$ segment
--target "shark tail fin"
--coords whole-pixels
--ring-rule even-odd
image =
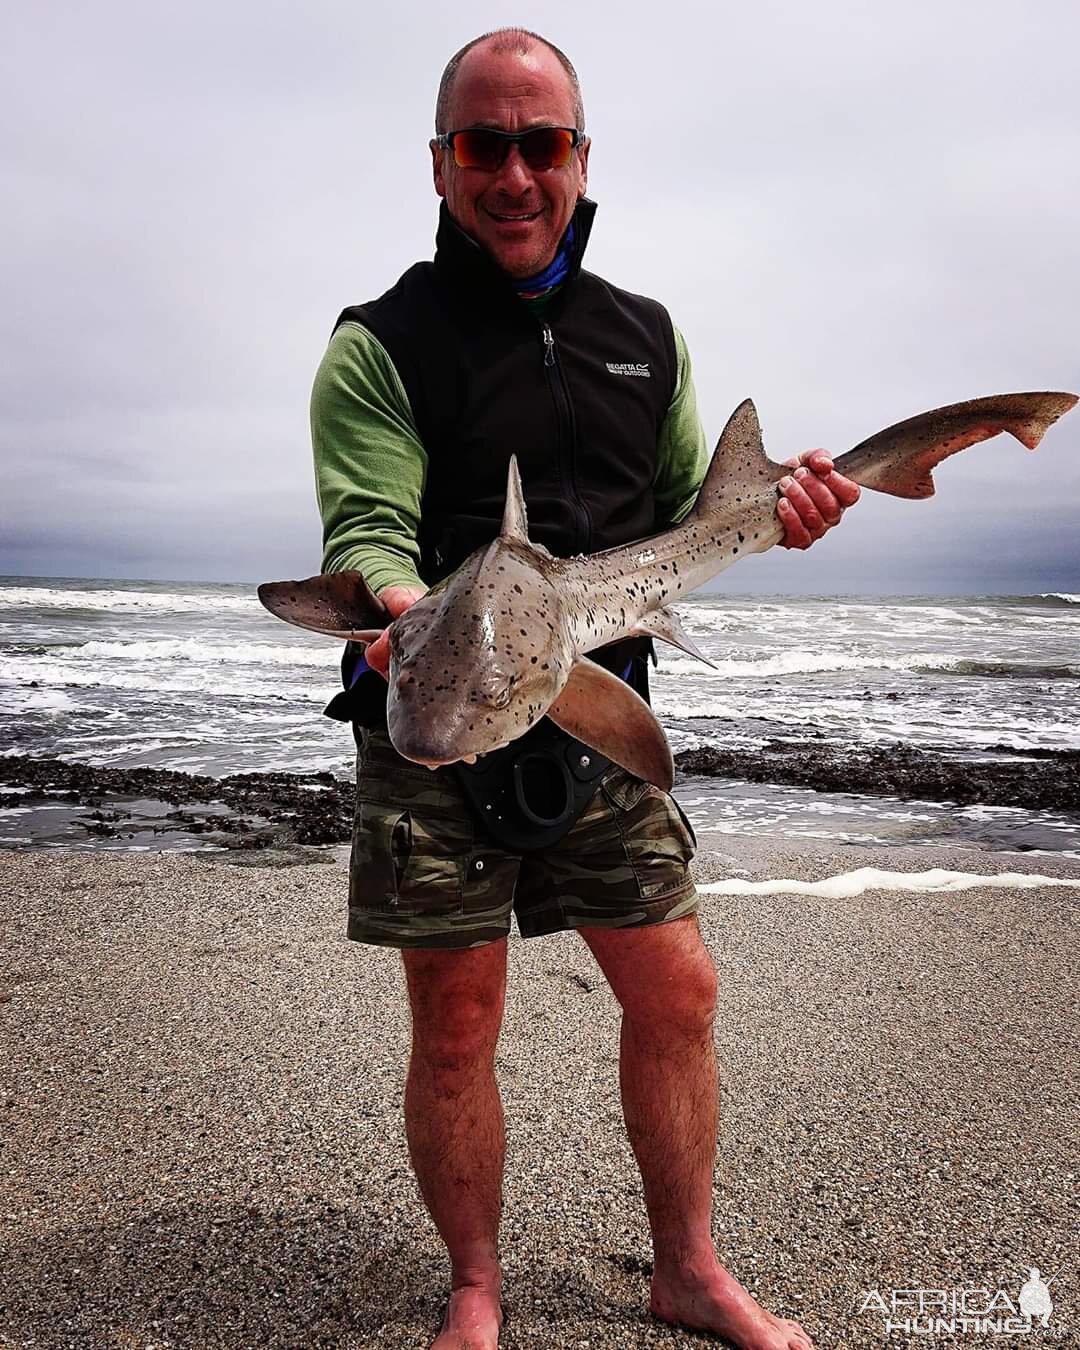
[[[723,507],[729,509],[741,505],[766,487],[792,471],[771,461],[764,450],[760,424],[754,403],[747,398],[733,412],[722,432],[697,498],[686,519],[697,521],[707,520]]]
[[[500,537],[528,543],[528,522],[520,475],[515,454],[511,455],[508,473],[506,500],[500,531]]]
[[[1032,451],[1050,426],[1077,403],[1077,395],[1064,392],[1025,392],[990,396],[943,407],[905,420],[880,431],[834,461],[836,471],[865,487],[900,497],[918,499],[934,496],[933,469],[945,458],[1006,431]]]

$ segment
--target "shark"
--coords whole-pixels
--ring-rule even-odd
[[[671,746],[650,706],[620,678],[589,658],[588,653],[627,637],[657,638],[712,666],[683,627],[672,604],[739,561],[774,546],[785,534],[776,514],[779,481],[793,470],[768,458],[755,405],[748,398],[735,409],[724,428],[693,506],[679,523],[654,536],[588,555],[559,557],[529,538],[526,502],[515,456],[510,460],[504,513],[498,534],[392,622],[386,726],[391,741],[403,758],[434,768],[490,753],[518,739],[544,716],[624,769],[667,791],[674,782]],[[952,404],[894,423],[833,460],[836,471],[871,490],[909,499],[926,499],[935,493],[933,470],[945,459],[1005,431],[1033,450],[1053,423],[1076,404],[1079,396],[1065,391],[999,394]],[[340,639],[369,643],[387,627],[391,617],[358,571],[343,571],[259,586],[259,599],[270,612],[288,622]]]

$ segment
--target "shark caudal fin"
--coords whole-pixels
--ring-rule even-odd
[[[528,526],[526,509],[516,455],[511,455],[508,473],[506,499],[500,531],[500,537],[528,543]]]
[[[1076,395],[1065,392],[1024,392],[989,396],[936,409],[905,420],[880,431],[834,461],[836,471],[863,486],[900,497],[919,499],[934,495],[933,469],[945,458],[1006,431],[1031,450],[1035,448],[1048,428],[1079,401]]]
[[[257,591],[259,600],[268,611],[284,621],[337,638],[362,642],[372,642],[390,622],[391,616],[359,571],[344,571],[339,573],[322,574],[298,581],[285,581],[261,584]]]
[[[792,471],[771,461],[764,450],[758,415],[752,400],[746,399],[736,408],[723,429],[694,506],[687,516],[688,520],[706,520],[721,508],[741,507],[753,497]]]

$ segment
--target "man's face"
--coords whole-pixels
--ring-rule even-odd
[[[572,155],[568,166],[540,171],[530,169],[521,156],[518,144],[511,145],[500,167],[493,171],[457,167],[452,151],[433,148],[434,186],[459,226],[489,252],[501,269],[512,277],[528,277],[550,264],[579,199],[586,191],[588,139]],[[494,53],[484,44],[469,51],[459,68],[453,90],[448,131],[483,126],[514,133],[540,126],[575,127],[573,98],[568,76],[552,51],[538,43],[527,53]]]

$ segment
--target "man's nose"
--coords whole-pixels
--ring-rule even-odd
[[[520,196],[532,185],[533,179],[532,171],[522,156],[518,144],[511,143],[496,175],[496,186],[508,195]]]

